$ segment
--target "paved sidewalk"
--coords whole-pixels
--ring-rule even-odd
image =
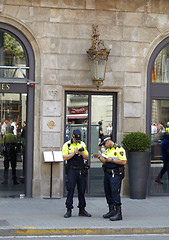
[[[108,219],[103,219],[102,215],[108,211],[107,205],[104,197],[96,197],[86,198],[87,204],[86,210],[93,214],[90,218],[78,216],[77,198],[74,199],[73,217],[66,219],[63,216],[66,211],[65,206],[65,198],[57,199],[21,199],[13,198],[15,199],[8,198],[0,199],[0,236],[16,236],[28,234],[31,235],[38,235],[77,234],[117,234],[150,233],[169,233],[169,197],[162,197],[149,197],[144,200],[134,200],[127,198],[122,198],[122,204],[123,220],[121,221],[113,222]]]

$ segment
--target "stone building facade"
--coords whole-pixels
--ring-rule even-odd
[[[0,23],[4,23],[15,28],[23,34],[31,45],[33,51],[35,62],[35,81],[39,83],[35,87],[34,113],[33,166],[32,191],[32,197],[46,197],[49,195],[50,173],[50,163],[44,163],[43,155],[43,151],[60,150],[64,141],[64,125],[65,91],[70,90],[75,91],[96,92],[96,87],[92,83],[86,51],[91,46],[92,24],[97,24],[100,32],[100,37],[104,42],[106,47],[111,49],[107,65],[105,81],[103,86],[98,92],[113,92],[117,93],[117,142],[121,142],[124,134],[136,131],[150,131],[150,124],[146,129],[147,107],[147,101],[148,93],[147,89],[148,83],[147,71],[149,62],[155,48],[165,39],[169,36],[169,1],[163,0],[93,0],[0,0]],[[54,197],[59,197],[63,196],[63,185],[64,181],[63,170],[63,163],[56,163],[53,167],[53,188],[52,193]],[[128,189],[127,178],[123,186],[123,193],[127,195]],[[49,128],[48,123],[50,120],[54,120],[56,124],[53,128]]]

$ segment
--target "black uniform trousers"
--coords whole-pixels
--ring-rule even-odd
[[[86,203],[84,195],[85,195],[86,183],[86,177],[84,172],[82,168],[82,170],[76,169],[71,169],[71,167],[68,171],[66,181],[66,188],[68,192],[67,193],[67,197],[65,205],[66,205],[66,208],[71,209],[73,209],[73,197],[76,184],[77,184],[78,196],[79,205],[77,206],[80,208],[84,208],[86,207]]]
[[[119,205],[120,207],[121,203],[121,199],[120,195],[121,185],[122,180],[118,173],[112,174],[105,171],[104,174],[104,187],[106,199],[108,204]]]

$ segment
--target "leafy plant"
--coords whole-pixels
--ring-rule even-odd
[[[11,57],[15,57],[13,56],[20,58],[24,58],[25,56],[24,57],[24,52],[22,47],[18,41],[13,37],[9,34],[8,33],[4,33],[4,50],[6,54],[11,55]]]
[[[147,134],[143,132],[134,132],[124,136],[124,138],[122,142],[123,146],[126,151],[137,152],[143,152],[147,150],[147,149],[151,147],[151,140]]]

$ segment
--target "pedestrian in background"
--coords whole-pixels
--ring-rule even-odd
[[[87,149],[85,143],[81,141],[81,133],[79,129],[73,131],[72,139],[70,140],[64,144],[62,150],[63,160],[68,162],[67,163],[66,168],[66,172],[67,176],[66,181],[67,197],[65,205],[66,205],[67,211],[63,217],[67,218],[71,217],[72,213],[73,205],[73,197],[76,184],[77,186],[78,193],[78,197],[79,205],[78,203],[79,212],[79,216],[82,216],[91,217],[91,213],[90,215],[85,209],[86,205],[85,197],[86,183],[86,171],[85,164],[84,160],[88,160],[89,157]]]
[[[163,166],[155,181],[159,184],[164,184],[161,181],[161,180],[163,176],[167,171],[168,175],[168,180],[169,178],[169,132],[165,132],[163,138],[164,138],[161,145],[162,158],[163,162]]]
[[[102,121],[100,121],[98,122],[99,126],[99,138],[101,139],[104,134],[103,131],[102,123],[103,125]]]
[[[165,131],[168,132],[169,132],[169,122],[167,122],[167,125]]]
[[[98,158],[103,164],[104,176],[104,189],[107,202],[107,203],[109,207],[109,212],[103,215],[104,218],[108,218],[112,221],[122,220],[121,203],[121,199],[120,195],[121,185],[122,180],[124,177],[124,165],[126,164],[127,160],[125,150],[120,146],[114,143],[109,135],[106,135],[102,137],[102,142],[101,140],[100,146],[104,146],[106,150],[104,155],[94,154],[94,157]]]
[[[2,138],[4,149],[4,181],[1,183],[6,184],[8,184],[8,178],[9,162],[11,165],[12,171],[13,183],[14,185],[18,184],[16,174],[16,155],[17,141],[17,137],[13,134],[14,127],[12,126],[7,134],[3,136],[3,140]]]

